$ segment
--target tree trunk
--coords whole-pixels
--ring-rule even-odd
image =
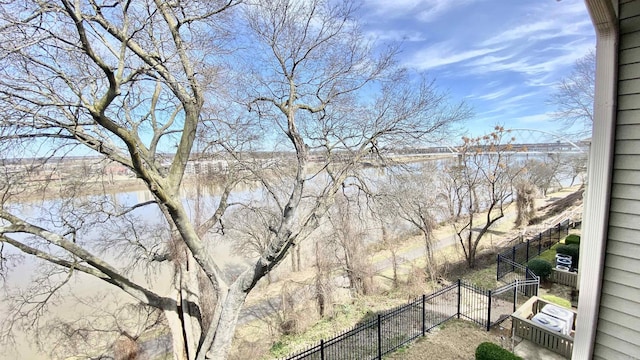
[[[201,314],[202,309],[199,308],[200,303],[199,298],[199,289],[197,276],[195,269],[182,271],[181,275],[180,292],[180,308],[182,316],[183,328],[187,353],[187,358],[191,360],[195,359],[202,333],[201,324],[202,319]]]
[[[479,240],[478,234],[474,240],[472,236],[470,236],[469,243],[469,267],[473,269],[476,265],[476,261],[477,251]]]
[[[472,269],[473,268],[475,267],[475,258],[476,254],[474,245],[473,236],[473,232],[469,230],[469,234],[467,238],[467,244],[468,254],[467,259],[468,267]],[[473,224],[471,222],[470,227],[471,228]]]
[[[182,322],[178,313],[178,308],[171,310],[164,310],[163,312],[168,323],[170,330],[172,339],[173,357],[174,360],[187,360],[185,343]]]
[[[227,359],[232,343],[235,332],[238,322],[238,318],[247,296],[247,292],[243,290],[241,284],[245,283],[240,277],[230,288],[225,298],[220,300],[224,302],[212,346],[206,355],[206,359],[221,360]],[[205,358],[199,357],[198,360]]]
[[[292,272],[296,272],[300,271],[300,260],[299,258],[300,254],[299,250],[299,246],[295,245],[292,245],[292,248],[290,252],[291,264],[291,266]]]
[[[208,309],[202,309],[203,305],[200,300],[200,283],[198,277],[198,271],[191,253],[187,251],[180,246],[176,253],[182,256],[177,261],[175,269],[174,284],[176,292],[175,299],[176,299],[175,308],[164,309],[164,313],[170,327],[174,349],[174,359],[179,360],[195,360],[202,335],[202,329],[203,322],[202,313]]]

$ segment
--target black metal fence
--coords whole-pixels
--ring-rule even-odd
[[[552,228],[546,230],[531,238],[504,251],[497,256],[497,280],[502,280],[504,276],[516,271],[517,267],[514,264],[526,265],[529,260],[539,255],[564,238],[568,233],[570,228],[576,226],[568,218]]]
[[[454,318],[463,318],[474,322],[487,329],[503,320],[505,311],[510,314],[515,307],[515,303],[511,304],[511,299],[504,299],[498,296],[506,290],[494,295],[492,290],[485,290],[458,279],[458,282],[416,299],[407,304],[379,314],[328,340],[321,340],[319,344],[310,347],[285,359],[290,360],[354,360],[379,359],[418,337],[423,336],[432,329]],[[521,290],[517,286],[509,284],[516,291]],[[512,299],[515,301],[515,292]]]
[[[575,224],[568,219],[499,254],[497,261],[497,279],[501,280],[508,274],[514,274],[512,281],[507,285],[491,290],[482,289],[461,280],[428,295],[424,295],[407,304],[379,314],[328,340],[321,340],[319,344],[310,347],[294,355],[289,356],[285,360],[353,360],[380,359],[387,354],[453,318],[461,318],[469,320],[489,329],[493,326],[500,323],[516,310],[518,303],[518,294],[522,294],[526,298],[538,294],[539,279],[524,265],[531,259],[549,248],[562,239]]]

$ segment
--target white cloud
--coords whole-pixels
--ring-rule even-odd
[[[448,42],[444,43],[440,43],[418,51],[404,64],[406,65],[421,70],[426,70],[462,62],[496,52],[502,49],[498,48],[489,48],[465,50],[461,51],[453,49],[453,46]]]
[[[502,118],[506,115],[512,114],[516,113],[524,108],[522,104],[526,105],[530,104],[533,99],[539,94],[536,90],[532,92],[528,92],[517,95],[511,96],[503,100],[493,102],[490,110],[485,111],[479,114],[479,116],[488,117],[497,117],[493,114],[496,114]]]
[[[395,17],[400,16],[407,14],[413,14],[415,9],[423,0],[398,0],[394,1],[378,0],[367,0],[366,3],[367,7],[371,8],[374,13],[383,15],[391,17]]]
[[[489,55],[477,58],[465,64],[470,74],[485,74],[495,72],[514,72],[523,74],[529,76],[528,84],[537,86],[544,85],[548,85],[548,76],[552,76],[561,69],[570,68],[574,63],[576,59],[584,55],[593,48],[592,42],[575,42],[566,45],[561,48],[548,48],[536,50],[529,48],[524,49],[513,47],[506,49],[500,53],[510,50],[511,54],[500,56]]]
[[[386,41],[409,42],[417,42],[426,40],[427,38],[425,35],[418,31],[412,30],[373,30],[367,32],[368,38],[379,41]]]
[[[551,119],[551,115],[548,113],[543,113],[541,114],[536,114],[518,117],[516,120],[526,124],[539,123],[543,122],[547,122]]]
[[[396,17],[409,16],[423,22],[432,22],[453,9],[458,9],[462,6],[472,3],[479,0],[391,0],[368,0],[366,3],[367,7],[371,8],[374,13],[388,17]]]
[[[593,30],[590,20],[583,20],[576,22],[564,22],[548,20],[541,21],[528,24],[524,24],[497,34],[482,42],[480,46],[491,46],[497,44],[504,44],[508,42],[517,43],[527,42],[531,45],[536,42],[564,37],[584,35]]]
[[[421,11],[416,15],[418,19],[423,22],[430,22],[435,20],[452,9],[455,8],[459,8],[467,4],[474,2],[474,0],[459,0],[455,1],[449,0],[427,0],[426,2],[425,9]]]
[[[489,55],[480,57],[467,64],[469,66],[478,67],[488,65],[492,65],[505,62],[513,58],[516,54],[510,54],[503,56]]]
[[[495,91],[477,96],[473,96],[472,98],[480,100],[494,100],[502,97],[510,93],[514,88],[515,87],[511,86]]]
[[[582,21],[564,24],[561,26],[556,27],[549,31],[545,33],[530,36],[529,39],[531,41],[540,41],[553,39],[563,37],[576,36],[581,36],[593,31],[592,24],[590,20],[586,20]]]
[[[544,32],[554,29],[558,26],[557,22],[549,21],[547,20],[534,23],[521,25],[512,29],[507,30],[486,40],[481,43],[481,46],[489,46],[497,44],[503,44],[503,43],[515,40],[527,40],[527,38],[533,34]]]
[[[476,109],[477,116],[467,126],[483,127],[497,123],[504,123],[518,127],[541,128],[548,125],[549,115],[554,110],[546,101],[553,86],[570,72],[575,61],[595,46],[595,34],[583,0],[561,0],[530,1],[504,0],[500,2],[478,0],[364,0],[375,39],[402,42],[406,45],[403,52],[402,65],[422,71],[426,70],[457,99],[468,99]]]
[[[521,8],[522,14],[526,14],[526,16],[520,16],[514,20],[507,16],[504,18],[503,31],[490,37],[481,43],[480,45],[484,47],[507,42],[519,43],[520,42],[532,42],[559,38],[564,37],[589,34],[593,34],[593,28],[591,24],[591,20],[585,16],[586,12],[586,8],[583,1],[570,1],[559,3],[548,1],[538,3]]]

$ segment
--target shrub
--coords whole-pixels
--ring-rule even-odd
[[[565,239],[565,245],[576,244],[580,244],[580,236],[576,234],[569,234]]]
[[[566,245],[560,245],[556,250],[557,253],[560,254],[568,255],[572,257],[572,267],[576,267],[578,266],[579,254],[579,244],[572,244]]]
[[[549,261],[541,259],[534,259],[529,261],[527,265],[530,270],[535,274],[541,278],[541,280],[546,280],[552,272],[553,265]]]
[[[476,348],[475,357],[476,360],[522,360],[522,358],[517,356],[511,352],[503,348],[496,344],[489,342],[483,342]]]

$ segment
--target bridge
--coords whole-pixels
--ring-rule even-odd
[[[585,139],[574,141],[570,140],[565,136],[541,130],[533,129],[509,129],[508,132],[517,140],[509,144],[509,152],[550,154],[557,153],[588,153],[590,145],[590,139]],[[426,147],[420,148],[410,148],[396,149],[390,152],[393,155],[407,156],[418,155],[449,154],[458,154],[460,151],[460,146],[449,144],[444,144],[437,146]]]

